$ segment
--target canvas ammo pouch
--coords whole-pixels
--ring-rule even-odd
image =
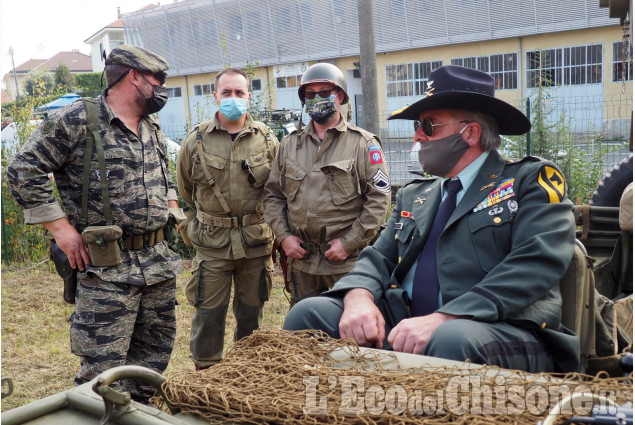
[[[91,265],[101,267],[109,267],[116,266],[122,262],[122,252],[120,243],[123,232],[120,226],[116,225],[107,225],[103,226],[88,226],[82,233],[82,237],[87,246],[91,261]]]

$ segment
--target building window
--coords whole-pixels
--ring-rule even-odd
[[[633,81],[633,70],[632,47],[631,43],[627,43],[627,49],[624,53],[624,42],[613,42],[612,67],[612,82],[619,82],[623,81],[623,77],[627,81]],[[626,53],[626,61],[624,57]]]
[[[167,90],[168,98],[181,97],[182,97],[182,94],[181,87],[176,87],[172,88],[167,88]]]
[[[434,61],[430,62],[412,63],[405,64],[389,65],[385,66],[386,76],[387,97],[416,96],[422,96],[425,92],[425,84],[429,77],[431,71],[442,66],[442,61]]]
[[[229,21],[230,27],[231,37],[236,40],[240,40],[242,37],[243,30],[242,19],[241,15],[235,15],[230,17],[230,23]]]
[[[249,12],[247,19],[248,24],[247,27],[247,31],[250,38],[255,39],[259,38],[262,34],[261,23],[261,16],[260,12]]]
[[[203,84],[201,85],[194,85],[194,96],[211,95],[214,91],[214,84]]]
[[[451,65],[457,65],[479,70],[490,74],[495,80],[495,90],[518,89],[517,64],[517,53],[506,53],[487,56],[457,58],[451,59]]]
[[[283,33],[287,33],[287,34],[291,32],[291,16],[288,7],[281,7],[276,9],[276,13],[277,31]]]
[[[302,28],[305,31],[312,28],[312,13],[311,4],[307,3],[298,3],[298,15],[301,20]]]
[[[570,47],[527,52],[527,79],[529,88],[535,88],[539,85],[548,86],[597,84],[602,82],[602,44]]]
[[[289,88],[298,87],[301,81],[301,79],[302,75],[293,75],[295,76],[277,77],[276,80],[276,87],[279,88]]]
[[[261,79],[252,79],[251,82],[251,91],[261,91],[262,89],[262,84]]]

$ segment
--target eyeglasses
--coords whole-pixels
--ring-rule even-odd
[[[414,128],[415,132],[420,128],[422,129],[423,133],[429,137],[433,135],[434,131],[434,127],[459,123],[466,123],[468,124],[472,122],[468,121],[464,121],[466,120],[443,123],[433,124],[429,118],[425,118],[423,119],[414,121]],[[467,126],[466,126],[461,130],[461,134],[464,131]]]
[[[309,99],[314,99],[317,93],[320,97],[325,98],[329,97],[332,91],[338,89],[336,88],[328,88],[330,89],[326,89],[318,91],[305,91],[304,96]]]
[[[243,160],[241,164],[241,167],[243,170],[248,172],[248,176],[247,178],[248,182],[252,185],[256,182],[255,176],[254,176],[250,166],[247,161],[248,160]]]

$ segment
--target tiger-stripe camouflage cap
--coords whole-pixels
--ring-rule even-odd
[[[159,55],[139,46],[125,45],[120,45],[112,50],[105,62],[105,65],[111,65],[116,64],[125,66],[139,71],[143,73],[153,74],[163,72],[169,68],[168,62],[164,58]]]

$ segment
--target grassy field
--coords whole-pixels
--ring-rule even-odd
[[[5,411],[73,387],[74,376],[79,368],[79,360],[70,351],[68,319],[74,308],[62,300],[62,281],[55,272],[49,261],[33,269],[25,270],[3,270],[1,286],[1,376],[13,379],[14,390],[12,395],[2,400],[0,410]],[[169,366],[164,374],[167,378],[172,374],[193,370],[193,363],[188,359],[190,326],[193,309],[185,300],[184,285],[191,273],[185,272],[177,279],[177,299],[179,304],[176,308],[177,324],[177,337]],[[281,273],[277,268],[272,295],[265,308],[264,328],[281,329],[289,304],[284,292]],[[225,349],[231,346],[235,321],[230,309],[227,320]],[[184,269],[189,271],[189,264],[184,264]]]

